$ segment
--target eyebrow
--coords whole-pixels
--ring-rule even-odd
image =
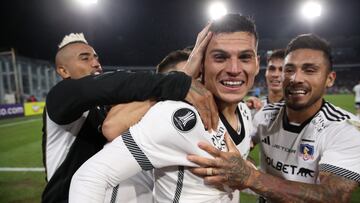
[[[310,66],[318,68],[317,67],[319,66],[313,63],[306,63],[302,65],[304,66],[302,67],[310,67]]]
[[[250,49],[241,51],[240,50],[240,54],[245,54],[250,53],[256,55],[255,51]],[[226,54],[229,53],[221,49],[213,49],[215,50],[211,50],[210,53],[219,52]]]
[[[292,63],[288,63],[284,64],[284,67],[292,67],[296,66]]]
[[[86,56],[91,56],[92,54],[88,52],[82,52],[84,53],[80,53],[79,56],[79,57]],[[98,57],[98,56],[95,52],[94,55],[93,53],[94,57]]]

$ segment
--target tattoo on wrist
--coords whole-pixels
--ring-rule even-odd
[[[242,185],[244,185],[247,181],[251,173],[251,169],[246,164],[242,157],[237,156],[234,156],[230,157],[230,163],[231,161],[233,168],[232,166],[230,174],[229,181],[233,183],[239,183]]]

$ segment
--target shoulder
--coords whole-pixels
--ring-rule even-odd
[[[245,102],[241,101],[243,102],[238,103],[238,107],[240,111],[241,115],[243,119],[251,121],[252,119],[251,111],[248,107]]]
[[[324,133],[333,137],[337,139],[348,139],[353,136],[360,141],[360,120],[356,116],[349,112],[326,101],[323,106],[320,110],[318,115],[314,117],[314,118],[310,123],[315,126],[316,132],[317,130],[320,134],[324,129]]]
[[[168,100],[166,101],[158,102],[152,107],[150,109],[146,115],[149,114],[153,115],[154,114],[169,115],[178,114],[182,112],[186,114],[187,113],[189,112],[191,114],[198,115],[198,113],[195,108],[191,105],[185,102],[177,101],[172,101]]]
[[[326,101],[325,101],[319,112],[319,114],[323,116],[324,120],[327,122],[334,122],[336,123],[345,121],[351,119],[356,119],[356,116],[349,112]]]
[[[285,107],[285,103],[284,102],[281,102],[277,103],[269,103],[264,106],[255,116],[253,120],[255,124],[256,123],[260,123],[263,122],[268,123],[275,120],[275,119],[283,108]]]
[[[144,128],[153,130],[159,128],[158,130],[165,131],[166,129],[171,130],[176,130],[180,132],[189,132],[193,130],[197,126],[202,124],[199,114],[193,106],[187,103],[179,101],[165,101],[157,103],[146,113],[137,126]]]

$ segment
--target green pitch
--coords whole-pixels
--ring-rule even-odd
[[[40,115],[35,117],[19,118],[4,120],[0,120],[0,168],[5,167],[24,167],[29,168],[38,167],[42,167],[41,142],[42,136],[41,131],[42,123]],[[41,193],[45,185],[45,177],[44,172],[6,172],[0,171],[0,202],[9,203],[33,203],[40,202]],[[354,99],[352,95],[330,95],[325,98],[331,102],[351,112],[355,112],[354,105]],[[250,195],[242,194],[241,197],[241,202],[246,203],[256,203],[256,198]],[[353,193],[352,203],[360,202],[360,189],[358,189]],[[258,161],[258,150],[256,147],[251,156]]]

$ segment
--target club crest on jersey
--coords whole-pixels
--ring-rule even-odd
[[[176,110],[172,117],[173,125],[179,130],[183,132],[187,132],[191,130],[195,126],[197,118],[196,120],[196,117],[195,112],[188,108],[183,108]]]
[[[314,158],[314,146],[313,146],[309,144],[300,144],[300,154],[299,156],[303,158],[303,160],[307,161],[308,160],[313,160]]]

